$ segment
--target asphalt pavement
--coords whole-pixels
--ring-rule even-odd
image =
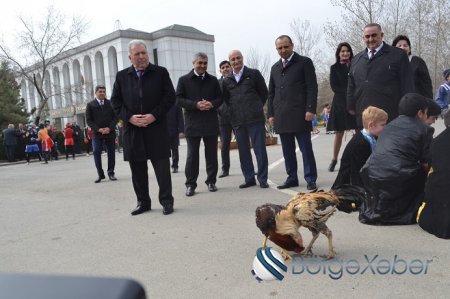
[[[116,181],[105,180],[98,184],[93,184],[97,176],[92,156],[79,156],[75,159],[53,161],[48,164],[30,163],[3,164],[0,168],[0,258],[0,273],[32,273],[133,278],[143,285],[149,298],[404,298],[448,298],[450,291],[450,273],[449,240],[438,239],[422,230],[418,225],[400,226],[371,226],[360,224],[355,213],[349,214],[338,212],[329,219],[328,224],[333,233],[337,259],[332,263],[326,263],[319,257],[327,253],[327,239],[321,235],[312,250],[317,257],[303,259],[298,256],[286,263],[288,270],[283,281],[266,281],[258,283],[251,273],[253,260],[257,249],[262,246],[263,236],[256,226],[254,212],[256,207],[265,203],[285,204],[294,193],[306,190],[306,183],[302,178],[301,152],[298,152],[300,186],[285,190],[276,189],[286,178],[280,145],[268,146],[270,189],[262,189],[258,186],[245,189],[237,188],[243,182],[237,150],[232,150],[230,176],[217,179],[218,192],[209,192],[204,181],[206,177],[204,158],[201,158],[200,172],[196,194],[192,197],[185,197],[184,163],[186,156],[186,146],[183,141],[180,150],[180,172],[172,175],[175,212],[165,217],[157,199],[158,191],[154,174],[150,169],[150,193],[152,200],[152,211],[133,217],[129,214],[136,204],[129,167],[120,153],[116,157]],[[312,137],[319,175],[317,182],[319,189],[329,190],[338,171],[328,173],[334,135],[325,133],[321,127],[321,133]],[[312,238],[308,230],[300,228],[306,243]],[[436,135],[444,128],[440,119],[436,125]],[[347,133],[342,149],[352,136]],[[106,155],[102,160],[106,168]]]

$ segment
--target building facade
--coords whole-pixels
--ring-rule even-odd
[[[36,71],[37,80],[45,80],[43,85],[47,95],[51,95],[48,102],[49,112],[49,120],[59,128],[63,128],[66,123],[75,121],[81,126],[85,126],[85,105],[94,98],[94,87],[99,84],[105,84],[107,91],[107,95],[111,93],[117,72],[131,65],[128,56],[128,43],[134,39],[141,39],[146,43],[151,63],[166,67],[175,87],[178,79],[192,69],[192,60],[194,53],[203,52],[207,54],[209,58],[208,72],[215,74],[214,36],[202,32],[192,27],[179,25],[173,25],[150,33],[132,29],[118,30],[73,49],[67,51],[49,67],[45,74]],[[28,111],[39,106],[39,96],[32,83],[25,80],[20,81],[21,89],[21,95],[25,100]]]

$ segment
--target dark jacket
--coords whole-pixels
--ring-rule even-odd
[[[412,56],[410,63],[412,72],[413,73],[414,89],[415,92],[424,96],[428,98],[433,99],[433,90],[432,83],[427,66],[424,60],[417,56]]]
[[[346,109],[347,99],[347,92],[348,80],[349,66],[338,62],[330,67],[330,84],[331,88],[334,93],[329,119],[327,123],[327,131],[343,131],[356,128],[356,120],[355,116],[350,114]]]
[[[425,189],[425,206],[420,215],[418,222],[421,228],[434,235],[440,238],[450,239],[450,199],[449,195],[450,177],[450,128],[447,128],[432,141],[431,148],[432,169],[428,177]]]
[[[201,136],[217,136],[219,133],[219,129],[217,113],[217,108],[221,105],[222,101],[220,87],[216,77],[209,74],[205,73],[204,77],[197,76],[192,69],[190,72],[179,79],[176,91],[176,101],[178,106],[184,108],[185,126],[185,133],[186,137]],[[203,99],[210,101],[214,108],[207,111],[198,110],[196,104]]]
[[[105,99],[103,105],[100,105],[96,99],[95,99],[87,104],[85,113],[86,117],[87,125],[92,128],[94,138],[113,138],[116,136],[115,131],[115,126],[117,122],[117,119],[112,107],[110,100]],[[110,129],[110,133],[105,135],[97,131],[101,128],[104,128],[107,127]]]
[[[3,144],[8,146],[17,145],[17,137],[20,136],[20,132],[12,128],[7,128],[3,130]]]
[[[275,122],[274,129],[278,133],[308,132],[312,130],[312,123],[305,120],[305,112],[316,113],[318,88],[314,65],[310,58],[295,53],[285,68],[283,68],[281,59],[272,66],[271,71],[269,85],[268,112],[268,117],[275,117]]]
[[[124,157],[125,161],[143,161],[149,159],[159,160],[170,157],[169,137],[168,136],[166,115],[168,111],[175,102],[175,92],[169,74],[165,68],[149,64],[144,73],[141,79],[139,79],[133,66],[131,66],[117,73],[111,98],[111,103],[116,114],[124,123],[123,131],[124,151]],[[146,127],[138,127],[133,125],[128,121],[131,116],[135,114],[149,114],[150,112],[157,120]],[[142,88],[143,97],[141,99],[139,89]]]
[[[362,128],[362,111],[369,106],[374,106],[384,110],[388,113],[388,122],[394,120],[398,115],[398,106],[401,98],[406,94],[414,91],[411,67],[406,52],[401,49],[384,44],[383,46],[370,61],[366,49],[359,53],[352,59],[350,68],[347,95],[347,110],[352,110],[356,111],[357,128]]]
[[[365,187],[370,195],[366,197],[360,213],[360,221],[369,224],[410,224],[415,223],[416,214],[419,204],[423,199],[424,186],[426,178],[426,174],[420,163],[430,163],[430,147],[433,129],[414,117],[401,115],[386,126],[379,136],[375,149],[362,169],[361,173]]]
[[[371,148],[370,144],[363,135],[360,130],[357,130],[355,134],[349,142],[345,148],[342,156],[338,174],[334,183],[331,189],[336,189],[336,188],[345,184],[349,184],[364,187],[364,185],[360,173],[361,168],[362,168],[371,154]]]
[[[217,109],[219,120],[219,126],[231,126],[231,120],[230,109],[226,102],[224,100],[218,109]],[[218,80],[219,82],[219,86],[220,86],[222,93],[223,91],[223,77]]]
[[[265,121],[265,117],[263,107],[267,100],[268,92],[264,78],[258,70],[249,68],[244,65],[243,73],[238,83],[236,81],[232,72],[223,79],[223,98],[229,107],[230,108],[231,122],[232,126],[236,128],[242,125],[247,125]]]
[[[184,121],[182,109],[176,105],[175,105],[173,106],[172,106],[167,114],[167,120],[168,130],[169,136],[179,135],[179,133],[183,133],[184,131]]]

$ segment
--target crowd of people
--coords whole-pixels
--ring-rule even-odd
[[[187,155],[184,172],[187,197],[194,196],[198,185],[200,154],[200,144],[203,139],[206,168],[206,188],[211,192],[219,191],[216,185],[219,168],[217,149],[219,135],[222,161],[220,178],[228,176],[230,167],[229,151],[232,133],[236,138],[243,181],[239,188],[259,187],[268,188],[268,159],[265,142],[267,121],[280,138],[287,178],[276,187],[282,189],[299,186],[296,140],[303,159],[303,176],[308,191],[317,190],[317,168],[311,138],[317,106],[318,86],[313,60],[295,52],[293,40],[285,34],[275,39],[275,48],[281,58],[271,67],[268,87],[259,70],[246,67],[241,50],[230,50],[227,60],[220,62],[220,80],[208,73],[208,55],[201,52],[195,54],[192,61],[192,70],[180,78],[175,90],[166,68],[150,63],[146,43],[140,40],[132,40],[127,47],[131,66],[117,73],[110,101],[106,98],[105,86],[95,87],[95,99],[87,104],[86,117],[89,128],[84,135],[85,142],[92,145],[98,176],[97,183],[106,178],[101,163],[101,151],[106,148],[108,155],[108,175],[110,180],[116,180],[114,170],[115,159],[114,152],[115,128],[119,119],[123,129],[123,146],[124,160],[129,162],[137,204],[131,215],[138,215],[151,209],[147,160],[151,161],[159,188],[159,200],[165,216],[174,212],[174,199],[172,192],[171,172],[177,174],[179,167],[179,137],[184,134],[187,144]],[[335,55],[336,61],[330,68],[330,84],[334,94],[332,104],[324,108],[326,130],[335,132],[331,161],[328,170],[333,173],[337,165],[344,134],[347,130],[354,130],[354,135],[344,150],[333,189],[348,183],[366,188],[367,196],[361,208],[359,218],[362,223],[382,225],[420,223],[426,230],[444,238],[450,238],[450,221],[448,216],[437,220],[433,213],[450,212],[448,202],[436,193],[445,190],[443,186],[448,169],[435,161],[447,161],[444,153],[450,149],[446,140],[439,136],[434,141],[432,124],[441,114],[449,124],[448,99],[450,88],[450,69],[443,72],[446,82],[440,86],[434,101],[430,77],[425,63],[421,58],[411,54],[411,44],[407,36],[399,35],[390,45],[383,41],[384,34],[380,25],[374,23],[365,25],[363,39],[367,48],[354,55],[351,45],[345,42],[338,44]],[[46,163],[51,155],[52,143],[51,133],[44,126],[37,132],[27,134],[27,160],[32,153]],[[81,133],[68,124],[64,131],[67,158],[70,152],[75,160],[77,150],[75,137]],[[252,148],[257,162],[256,170],[252,158]],[[422,200],[422,217],[417,217]],[[12,134],[13,126],[5,135]],[[427,181],[431,165],[432,173]]]

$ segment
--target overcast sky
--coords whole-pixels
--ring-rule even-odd
[[[281,34],[292,34],[289,28],[289,24],[294,18],[307,19],[315,26],[322,26],[326,21],[338,19],[340,15],[338,8],[332,6],[329,0],[287,0],[283,1],[269,0],[248,1],[186,0],[150,0],[138,2],[130,1],[79,0],[73,1],[21,0],[3,1],[0,16],[0,34],[10,43],[12,34],[20,29],[17,16],[21,15],[38,20],[45,12],[45,7],[52,5],[70,17],[74,14],[82,16],[89,24],[88,32],[82,42],[86,42],[112,32],[115,27],[116,20],[120,21],[122,30],[131,28],[148,32],[152,32],[171,25],[176,24],[191,26],[205,33],[215,35],[215,56],[216,64],[226,58],[229,51],[233,49],[241,49],[244,55],[252,47],[262,54],[269,53],[274,63],[279,58],[275,50],[274,39]],[[334,56],[333,49],[329,55]]]

